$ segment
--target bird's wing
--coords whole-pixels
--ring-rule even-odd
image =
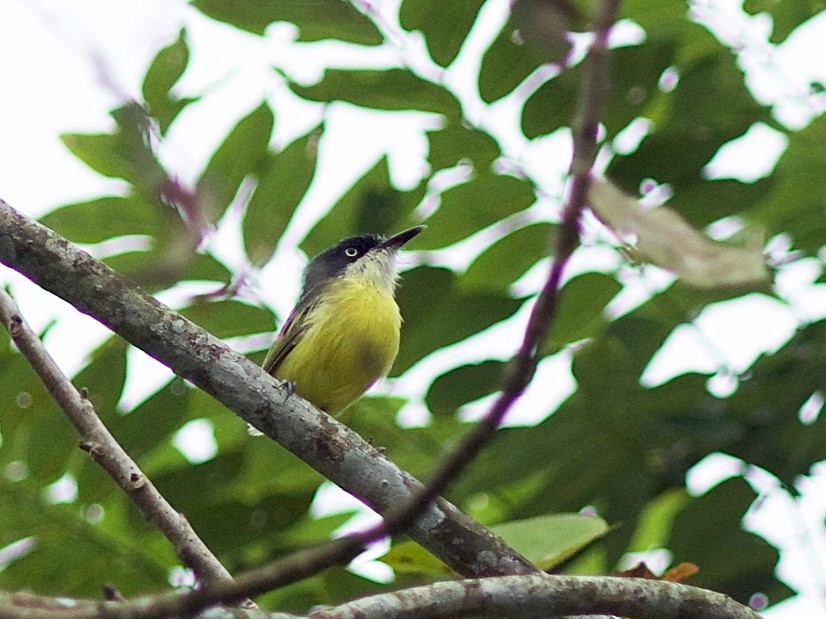
[[[317,297],[313,296],[302,300],[293,310],[279,332],[278,336],[267,354],[262,366],[267,373],[274,375],[277,369],[293,349],[297,346],[307,329],[306,316],[313,310],[317,303]]]

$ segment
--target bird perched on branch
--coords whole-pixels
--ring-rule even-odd
[[[378,380],[389,372],[399,350],[401,318],[394,294],[399,277],[396,262],[398,250],[423,230],[425,226],[417,226],[389,238],[378,235],[368,234],[347,238],[315,257],[305,271],[303,290],[298,303],[284,323],[263,364],[263,369],[276,378],[290,383],[294,392],[329,414],[338,414],[350,405]]]

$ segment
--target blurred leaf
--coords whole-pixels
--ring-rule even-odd
[[[436,579],[442,579],[447,575],[452,575],[453,571],[438,559],[428,552],[417,543],[410,541],[394,544],[388,552],[381,557],[381,561],[393,568],[394,572],[404,574],[426,574]]]
[[[49,414],[38,416],[31,430],[33,437],[38,437],[29,443],[27,453],[27,463],[32,476],[49,481],[58,477],[65,471],[70,457],[86,459],[87,457],[78,447],[78,435],[62,412],[49,407]],[[93,405],[99,417],[104,420],[116,413],[117,402],[120,398],[125,378],[125,341],[117,339],[112,339],[105,343],[95,352],[92,361],[72,380],[77,389],[88,389],[88,398]]]
[[[502,376],[503,362],[489,360],[482,363],[465,365],[453,369],[437,378],[433,383],[427,393],[426,400],[429,410],[435,415],[454,415],[458,408],[464,404],[476,400],[497,390]]]
[[[45,484],[53,482],[65,472],[66,461],[70,454],[78,452],[76,434],[63,413],[57,406],[22,355],[14,353],[6,340],[4,344],[10,358],[0,359],[0,393],[2,400],[0,411],[0,428],[2,432],[2,446],[0,458],[7,476],[12,469],[18,470],[22,476],[33,479],[36,483]]]
[[[40,219],[41,223],[77,243],[98,243],[115,237],[131,235],[156,235],[163,222],[156,206],[148,204],[135,194],[128,196],[107,196],[83,202],[66,205],[50,212]]]
[[[187,105],[195,100],[191,98],[179,98],[170,96],[171,89],[184,73],[189,60],[189,51],[187,43],[185,30],[181,29],[176,41],[160,50],[153,60],[146,74],[142,87],[143,97],[149,109],[150,114],[157,119],[162,133],[165,133],[171,123],[180,111]]]
[[[826,137],[826,117],[820,116],[804,129],[790,134],[788,147],[778,162],[769,185],[769,191],[757,200],[755,207],[749,214],[752,219],[766,226],[771,234],[788,233],[793,237],[794,247],[815,255],[826,242],[826,207],[826,188],[821,180],[826,164],[826,155],[822,146]]]
[[[172,449],[171,442],[173,435],[187,420],[196,418],[204,413],[203,408],[195,408],[193,391],[184,387],[175,379],[128,413],[120,415],[108,423],[109,429],[121,444],[136,461],[141,462],[147,454],[158,449]]]
[[[445,3],[438,0],[418,0],[414,2],[402,2],[399,18],[402,27],[408,30],[419,30],[423,32],[430,53],[434,61],[445,68],[455,57],[464,41],[471,26],[477,17],[477,12],[482,4],[482,0],[473,0],[466,2]]]
[[[249,500],[249,494],[240,483],[244,476],[247,459],[242,449],[221,452],[210,461],[194,465],[186,464],[154,475],[154,481],[160,492],[182,511],[210,548],[221,554],[230,569],[249,567],[251,561],[266,560],[278,555],[278,551],[291,546],[282,533],[303,518],[315,493],[315,487],[305,489],[273,490]]]
[[[167,572],[175,564],[171,552],[149,553],[138,543],[111,537],[83,517],[83,510],[77,506],[55,505],[44,499],[41,489],[25,481],[11,483],[4,475],[0,478],[0,547],[24,538],[31,538],[33,545],[29,552],[11,562],[0,571],[0,587],[8,591],[33,590],[40,594],[64,595],[84,597],[98,597],[103,583],[112,583],[122,594],[131,595],[167,586]]]
[[[451,245],[508,216],[523,210],[535,202],[534,188],[528,182],[509,176],[498,175],[488,171],[481,171],[468,182],[449,189],[441,194],[441,206],[426,222],[428,226],[427,233],[420,236],[418,245],[424,249],[434,249]]]
[[[727,405],[731,418],[737,422],[739,431],[727,447],[726,452],[766,469],[781,479],[787,487],[793,488],[799,476],[809,474],[811,465],[826,458],[826,415],[821,413],[813,422],[806,424],[800,421],[798,413],[803,405],[815,392],[826,393],[826,359],[822,353],[826,348],[826,321],[822,320],[802,328],[776,354],[759,358],[740,382],[738,390],[728,399]]]
[[[660,548],[667,547],[672,531],[674,518],[692,499],[686,490],[682,488],[673,488],[649,501],[641,513],[633,538],[629,546],[629,552],[644,552]]]
[[[424,184],[409,192],[396,190],[390,184],[386,157],[382,157],[344,196],[340,198],[333,208],[324,218],[320,220],[301,244],[302,249],[310,256],[314,256],[348,236],[366,233],[374,233],[387,235],[403,230],[401,223],[407,220],[424,195],[425,188]],[[409,244],[418,247],[420,236]]]
[[[391,373],[397,375],[431,352],[462,340],[512,315],[521,306],[522,301],[503,295],[488,293],[462,293],[459,289],[456,276],[447,269],[422,266],[405,272],[397,297],[404,320],[401,348]]]
[[[646,137],[634,153],[614,160],[607,173],[609,177],[618,182],[628,191],[635,193],[644,179],[652,178],[659,182],[672,184],[678,190],[704,181],[704,167],[723,144],[743,134],[757,121],[769,122],[768,110],[756,102],[745,86],[742,72],[729,53],[719,47],[712,37],[699,26],[685,26],[688,36],[697,38],[694,56],[678,59],[679,81],[674,91],[661,99],[665,107],[655,121],[655,131]],[[716,110],[712,116],[701,111],[710,109]],[[714,89],[707,88],[710,83],[716,84]],[[681,156],[674,158],[674,152],[679,152]]]
[[[766,196],[770,195],[775,182],[774,178],[765,178],[752,183],[745,183],[732,179],[706,180],[701,183],[685,187],[669,202],[669,206],[675,209],[694,226],[705,226],[724,217],[741,215],[747,213]]]
[[[526,101],[521,118],[521,127],[526,137],[530,139],[549,134],[558,129],[569,125],[573,119],[571,112],[577,99],[579,79],[581,75],[577,67],[570,67],[565,69],[560,73],[540,86]]]
[[[772,605],[788,597],[792,591],[773,577],[778,560],[778,552],[760,537],[742,530],[741,523],[743,516],[755,498],[755,493],[742,478],[732,478],[722,483],[706,494],[694,499],[675,517],[673,534],[668,544],[677,562],[693,562],[700,568],[699,573],[691,578],[691,585],[714,589],[727,594],[745,605],[753,594],[762,592],[767,595]]]
[[[199,281],[212,281],[221,282],[225,284],[229,283],[231,278],[231,274],[225,265],[219,262],[212,255],[196,253],[189,261],[185,269],[180,276],[180,280]]]
[[[637,22],[646,30],[649,37],[655,37],[659,39],[674,38],[680,34],[686,22],[688,8],[684,3],[671,1],[665,2],[658,0],[627,0],[621,4],[620,18],[631,19]]]
[[[271,258],[277,243],[299,203],[304,196],[311,183],[315,169],[317,132],[313,132],[292,143],[279,153],[270,155],[268,163],[259,175],[258,183],[246,209],[243,225],[245,249],[253,265],[260,266],[264,264]]]
[[[190,4],[211,18],[228,23],[244,30],[263,35],[268,25],[277,21],[285,21],[293,23],[300,29],[299,41],[312,41],[324,39],[339,39],[349,42],[366,45],[379,45],[382,41],[382,37],[370,20],[359,12],[350,4],[333,0],[302,0],[298,2],[287,2],[276,0],[195,0]]]
[[[566,283],[562,289],[557,313],[549,332],[549,335],[540,347],[540,355],[553,354],[568,344],[597,334],[607,322],[604,312],[607,303],[621,291],[622,287],[614,277],[599,273],[587,273],[576,277]]]
[[[235,126],[212,156],[205,170],[196,185],[196,196],[198,205],[207,221],[214,223],[218,221],[237,193],[242,181],[249,175],[259,170],[269,159],[269,143],[274,123],[273,114],[267,103],[263,103]]]
[[[476,258],[460,278],[459,282],[463,290],[476,291],[506,292],[510,286],[539,261],[550,256],[555,244],[556,229],[554,225],[546,223],[529,224],[502,237]]]
[[[475,170],[488,170],[494,161],[501,153],[499,147],[491,137],[480,130],[470,127],[463,123],[451,123],[441,129],[429,131],[427,135],[430,145],[428,160],[432,169],[436,171],[455,166],[462,160],[469,159],[473,164]]]
[[[189,53],[185,30],[181,29],[175,42],[161,49],[154,58],[144,78],[142,88],[144,99],[151,104],[152,101],[163,101],[167,100],[171,89],[183,74],[188,63]]]
[[[461,119],[461,110],[455,97],[441,85],[430,83],[408,71],[400,69],[374,70],[351,70],[327,69],[321,82],[312,86],[302,86],[293,82],[290,87],[298,96],[312,101],[327,102],[342,100],[361,107],[385,110],[413,110],[440,113],[457,122]]]
[[[430,475],[433,469],[434,463],[444,458],[469,428],[468,424],[452,416],[434,418],[427,426],[411,428],[400,428],[396,421],[399,410],[405,401],[398,398],[372,396],[363,398],[342,415],[342,421],[355,430],[375,446],[383,451],[396,463],[414,476],[420,478]]]
[[[324,572],[269,593],[256,599],[264,608],[277,608],[281,611],[299,613],[306,613],[307,609],[317,604],[330,605],[337,605],[356,598],[370,596],[386,590],[386,586],[361,577],[344,568],[337,567],[324,570]]]
[[[768,13],[773,27],[769,39],[771,43],[776,44],[782,43],[798,27],[811,18],[822,12],[824,8],[823,3],[817,0],[805,0],[794,2],[775,2],[768,0],[745,0],[743,4],[743,10],[751,15],[757,15],[761,13]]]
[[[63,134],[61,138],[70,151],[94,170],[105,176],[124,179],[134,185],[147,200],[160,201],[169,184],[168,177],[152,149],[148,135],[151,130],[151,123],[144,110],[136,103],[132,102],[112,111],[111,114],[116,123],[115,133],[95,134]]]
[[[191,320],[215,336],[221,339],[243,335],[272,331],[274,327],[274,317],[271,311],[264,308],[254,306],[235,300],[227,299],[215,301],[196,303],[180,311],[180,314]]]
[[[527,519],[502,523],[491,527],[492,531],[500,536],[511,546],[542,570],[547,571],[555,567],[594,541],[606,535],[609,530],[608,524],[600,517],[575,514],[551,514]]]
[[[656,38],[641,45],[624,47],[613,50],[611,57],[611,95],[602,119],[607,129],[609,136],[613,137],[637,117],[656,117],[666,95],[660,90],[659,83],[664,71],[675,63],[675,45],[673,40],[662,41]]]
[[[573,514],[551,514],[523,520],[507,522],[489,527],[493,532],[503,538],[505,542],[519,552],[542,570],[549,570],[608,532],[608,525],[604,520],[598,517]],[[452,574],[451,570],[440,561],[413,542],[404,542],[394,545],[381,559],[397,572],[427,574],[435,578],[443,579],[446,574]]]
[[[570,44],[565,36],[538,34],[546,25],[560,34],[564,35],[564,28],[559,28],[560,20],[552,20],[539,25],[530,13],[535,10],[544,13],[547,3],[516,3],[517,9],[483,56],[479,78],[479,89],[482,99],[488,104],[512,92],[529,75],[538,67],[544,63],[561,61],[568,52]],[[529,33],[527,37],[523,37],[522,29]]]

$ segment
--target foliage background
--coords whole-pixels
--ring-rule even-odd
[[[391,6],[372,19],[345,3],[303,3],[299,12],[286,5],[200,0],[180,9],[189,29],[160,40],[134,95],[112,86],[112,118],[104,130],[66,132],[62,142],[79,160],[111,181],[106,192],[58,207],[41,220],[176,306],[208,330],[258,358],[294,299],[302,258],[353,232],[392,232],[424,218],[429,228],[415,243],[398,297],[406,320],[403,347],[385,394],[363,400],[343,419],[415,475],[423,477],[467,427],[456,410],[491,393],[546,264],[563,194],[581,42],[571,50],[526,2],[505,22],[502,2],[404,2],[395,25]],[[722,7],[638,0],[623,3],[624,39],[612,58],[612,90],[605,119],[602,170],[630,192],[646,191],[653,202],[673,192],[672,206],[695,225],[734,239],[743,224],[761,231],[777,267],[779,285],[764,291],[691,292],[654,268],[630,262],[618,239],[590,218],[536,384],[511,422],[533,417],[531,427],[508,427],[447,496],[484,523],[495,524],[562,512],[595,511],[614,526],[608,535],[563,565],[573,573],[609,573],[630,553],[666,548],[675,561],[695,561],[702,570],[692,581],[747,601],[759,592],[775,604],[794,592],[776,576],[777,549],[740,525],[762,490],[777,483],[792,497],[816,480],[826,443],[820,409],[824,379],[824,306],[807,304],[801,290],[821,292],[824,220],[822,84],[800,95],[812,113],[802,120],[756,99],[743,80],[749,46],[721,35]],[[120,340],[102,340],[74,381],[90,388],[95,406],[115,435],[233,572],[331,535],[350,514],[315,517],[310,508],[322,478],[266,440],[249,441],[244,425],[204,395],[153,369]],[[96,596],[103,574],[125,594],[162,588],[175,573],[176,556],[77,447],[71,430],[19,356],[3,345],[0,364],[1,493],[2,588]],[[701,341],[703,313],[744,298],[781,307],[795,332],[752,362],[735,362],[713,339],[700,346],[713,361],[660,383],[643,378],[670,335],[686,327]],[[274,607],[301,610],[384,587],[343,570],[333,570],[267,597]],[[778,160],[760,178],[720,178],[709,164],[724,147],[756,131],[774,136]],[[747,13],[772,10],[771,43],[781,43],[815,12],[806,2],[746,4]],[[255,46],[257,89],[233,74],[208,74],[222,44]],[[702,495],[686,491],[686,474],[712,453],[735,457],[732,475]],[[398,586],[433,577],[426,557],[397,553]],[[583,29],[588,5],[574,2],[568,28]],[[802,569],[823,588],[822,556]],[[179,447],[187,435],[204,449],[200,455]],[[560,70],[551,64],[571,52],[575,65]],[[202,44],[204,27],[219,33],[210,47]],[[146,400],[140,390],[156,382],[160,388]],[[204,118],[230,100],[219,120]],[[202,142],[183,139],[202,126]],[[821,520],[809,538],[824,538]],[[61,347],[47,326],[47,343]],[[3,196],[23,207],[26,197]],[[752,338],[767,328],[754,323]]]

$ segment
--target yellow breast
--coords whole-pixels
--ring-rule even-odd
[[[323,300],[308,318],[309,322],[307,330],[295,348],[289,353],[275,373],[276,378],[293,382],[299,395],[330,414],[337,414],[349,406],[380,378],[388,373],[398,352],[401,321],[398,307],[392,295],[366,278],[349,278],[337,280],[323,296]]]

